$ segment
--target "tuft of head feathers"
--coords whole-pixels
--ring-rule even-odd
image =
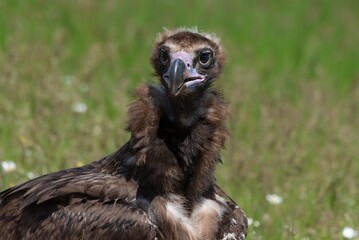
[[[199,30],[197,26],[192,26],[194,27],[182,27],[174,29],[170,29],[164,28],[164,31],[160,33],[158,33],[156,38],[156,42],[161,42],[169,37],[181,32],[191,32],[191,33],[200,35],[208,39],[214,43],[220,46],[221,46],[221,42],[220,38],[213,33],[206,32],[202,31]]]

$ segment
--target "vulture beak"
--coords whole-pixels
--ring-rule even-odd
[[[162,76],[167,85],[172,96],[177,96],[181,95],[187,92],[193,91],[197,87],[204,84],[205,80],[205,76],[198,73],[196,69],[193,66],[193,61],[189,53],[183,52],[178,52],[174,54],[173,53],[171,62],[167,72]]]

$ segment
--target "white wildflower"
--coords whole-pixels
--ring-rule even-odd
[[[86,112],[88,107],[87,107],[86,103],[80,102],[75,102],[77,103],[73,103],[71,107],[73,109],[71,110],[77,113],[84,113]]]
[[[276,205],[281,204],[283,202],[283,198],[280,196],[276,194],[267,194],[265,197],[267,201],[271,204]]]
[[[94,135],[100,135],[102,133],[102,129],[101,126],[97,125],[93,128],[93,131]]]
[[[353,228],[349,227],[344,227],[344,228],[342,232],[342,236],[347,239],[352,239],[358,235],[357,230],[356,232]]]
[[[16,163],[10,160],[5,161],[1,162],[1,165],[5,173],[8,173],[14,171],[16,168]]]
[[[253,226],[257,228],[260,226],[260,222],[256,220],[256,221],[253,222]]]
[[[251,218],[247,218],[248,226],[252,225],[253,223],[253,219]]]
[[[61,79],[64,84],[69,86],[73,84],[75,77],[72,75],[66,75],[61,78],[63,79]]]
[[[258,227],[261,225],[260,222],[251,218],[247,218],[248,226],[251,226],[252,225],[257,228]]]
[[[35,173],[31,172],[27,172],[26,174],[29,179],[35,178],[37,175]]]

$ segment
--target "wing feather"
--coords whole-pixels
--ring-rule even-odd
[[[132,203],[136,196],[138,186],[134,180],[128,180],[121,176],[90,172],[80,172],[64,170],[59,172],[39,177],[0,193],[0,234],[3,239],[85,239],[93,238],[97,239],[101,238],[108,239],[154,239],[156,230],[147,213]]]

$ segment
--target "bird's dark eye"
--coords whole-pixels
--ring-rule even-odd
[[[210,61],[212,56],[212,52],[207,50],[207,51],[202,52],[199,57],[199,61],[201,65],[207,65]]]
[[[163,49],[160,49],[160,53],[159,57],[162,64],[165,65],[168,63],[169,59],[169,55],[167,51]]]

